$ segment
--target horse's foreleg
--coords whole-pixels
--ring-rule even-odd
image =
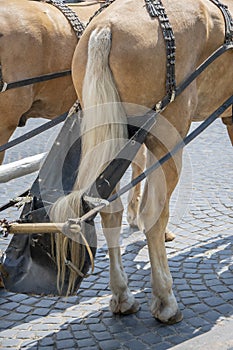
[[[233,147],[233,120],[232,116],[230,117],[226,117],[222,118],[222,122],[226,125],[229,138],[231,142],[231,143]]]
[[[13,126],[13,125],[10,126],[3,124],[4,125],[0,127],[0,144],[3,145],[8,142],[10,138],[14,132],[17,126],[18,125]],[[0,152],[0,164],[2,164],[4,157],[5,152]]]
[[[126,273],[124,271],[122,263],[120,247],[120,241],[119,243],[120,235],[122,218],[123,208],[121,203],[118,199],[118,203],[114,203],[114,208],[112,205],[108,208],[108,212],[102,212],[101,214],[103,231],[108,245],[110,264],[110,286],[112,293],[112,297],[110,303],[110,308],[113,313],[118,313],[127,314],[137,312],[139,308],[139,304],[136,302],[134,297],[130,291],[128,287],[128,281]]]
[[[230,139],[232,145],[233,147],[233,125],[228,125],[227,127],[228,135]]]
[[[166,254],[164,234],[168,222],[169,210],[169,201],[171,194],[177,183],[178,179],[180,164],[176,165],[172,160],[165,165],[157,170],[149,176],[145,185],[143,196],[140,208],[140,222],[147,238],[149,254],[151,266],[152,294],[152,300],[151,309],[153,316],[160,320],[161,322],[169,324],[178,322],[182,319],[182,315],[178,308],[177,302],[172,290],[172,278],[170,273]],[[151,155],[149,156],[150,164],[154,161]],[[160,154],[156,153],[157,158],[160,158]]]

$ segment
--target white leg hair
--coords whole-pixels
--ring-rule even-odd
[[[128,281],[126,273],[124,271],[121,258],[120,237],[123,208],[120,198],[110,205],[110,209],[108,206],[108,212],[102,212],[101,214],[103,231],[107,242],[109,254],[110,264],[110,286],[112,293],[112,297],[110,303],[110,308],[113,313],[118,313],[127,314],[137,312],[139,308],[138,302],[136,302],[134,297],[130,291],[128,287]]]

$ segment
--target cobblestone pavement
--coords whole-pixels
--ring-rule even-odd
[[[66,298],[18,294],[0,290],[0,349],[83,349],[94,350],[129,349],[138,350],[154,349],[159,350],[170,349],[185,350],[194,349],[233,350],[233,267],[232,248],[233,226],[233,192],[232,188],[233,178],[232,167],[233,151],[223,125],[218,121],[205,132],[186,149],[184,156],[184,167],[179,185],[172,197],[170,227],[177,236],[175,241],[166,244],[170,267],[174,280],[174,291],[184,315],[183,321],[178,324],[170,326],[163,325],[151,317],[149,306],[151,289],[150,284],[150,269],[146,242],[143,234],[128,227],[125,215],[122,230],[122,253],[124,266],[128,275],[130,288],[141,305],[140,311],[136,314],[128,316],[113,316],[108,308],[110,293],[108,285],[108,256],[106,246],[102,236],[98,219],[97,224],[99,235],[99,246],[96,257],[94,274],[84,281],[76,296]],[[32,140],[7,153],[6,162],[45,151],[52,138],[50,131],[40,137]],[[0,185],[1,204],[30,187],[35,176],[34,174],[21,179],[13,180],[7,184]],[[11,209],[2,214],[11,219],[18,218],[17,209]],[[10,240],[0,238],[0,248],[3,252]],[[27,128],[37,125],[40,121],[29,121]],[[17,130],[17,134],[25,132],[25,128]],[[130,175],[129,171],[123,181],[127,181]]]

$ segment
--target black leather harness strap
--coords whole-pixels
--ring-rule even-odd
[[[66,70],[54,73],[50,73],[42,75],[35,77],[25,79],[9,83],[4,82],[2,75],[2,71],[1,66],[0,64],[0,93],[4,92],[11,89],[22,87],[42,82],[47,81],[54,79],[60,78],[66,76],[71,75],[71,70]]]

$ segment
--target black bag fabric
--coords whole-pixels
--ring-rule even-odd
[[[71,192],[76,178],[81,154],[80,122],[78,114],[74,114],[67,118],[40,170],[37,178],[34,182],[30,190],[30,194],[33,198],[32,202],[25,205],[20,216],[21,220],[27,222],[49,222],[48,210],[53,203],[59,198]],[[34,234],[16,235],[15,233],[1,260],[2,277],[6,289],[13,292],[34,294],[53,295],[58,295],[57,284],[57,266],[51,254],[51,243],[50,234]],[[86,238],[89,242],[94,257],[96,250],[96,234],[93,219],[87,223],[88,228],[85,233]],[[89,255],[86,250],[85,264],[82,271],[84,274],[88,271],[90,264],[90,260]],[[61,294],[65,296],[68,286],[68,277],[67,277]],[[83,278],[79,277],[76,282],[76,291]]]

